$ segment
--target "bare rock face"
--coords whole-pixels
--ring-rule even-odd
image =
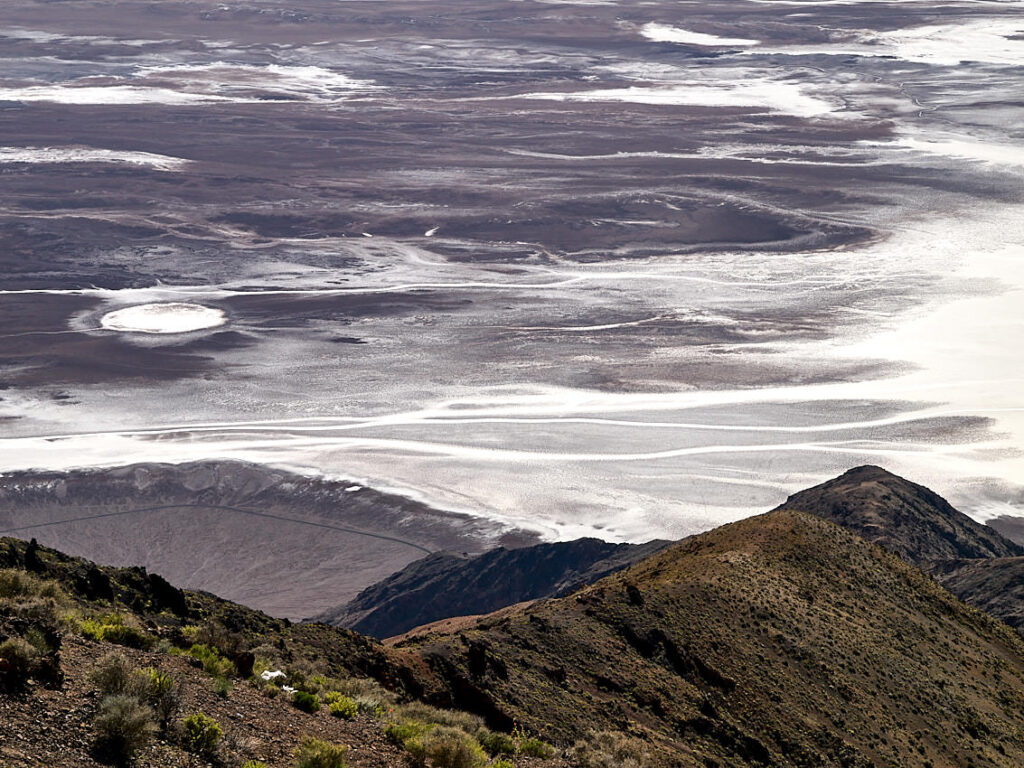
[[[1003,536],[991,527],[978,523],[954,508],[936,493],[875,466],[862,466],[850,470],[839,477],[793,495],[778,508],[811,512],[834,522],[892,551],[911,563],[920,564],[928,561],[967,558],[998,558],[1024,555],[1024,548]]]
[[[668,542],[654,541],[643,545],[617,544],[586,538],[568,542],[543,544],[512,550],[499,548],[474,557],[449,553],[434,554],[415,562],[383,581],[368,588],[347,604],[318,616],[319,620],[379,638],[396,636],[418,626],[453,617],[487,613],[524,601],[563,595],[641,560],[665,547]]]

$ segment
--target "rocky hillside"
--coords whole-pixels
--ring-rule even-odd
[[[0,767],[13,768],[56,766],[71,768],[130,765],[148,768],[412,768],[427,759],[434,766],[564,768],[567,764],[550,745],[527,735],[493,732],[473,713],[436,709],[416,700],[430,674],[417,656],[390,650],[346,630],[320,625],[291,624],[205,594],[182,591],[144,570],[107,568],[13,539],[0,539]]]
[[[657,754],[653,766],[772,765],[784,766],[961,765],[1019,766],[1024,763],[1024,643],[1006,626],[963,604],[922,573],[884,550],[819,517],[797,511],[777,511],[696,536],[566,597],[512,608],[447,629],[413,632],[393,645],[423,657],[445,682],[453,701],[487,713],[492,723],[518,722],[564,744],[593,729],[614,732],[638,749]]]
[[[991,527],[978,523],[954,508],[943,498],[926,487],[911,482],[876,466],[862,466],[850,470],[839,477],[791,496],[778,508],[811,512],[855,532],[859,535],[888,549],[909,562],[918,564],[936,560],[1013,557],[1024,555],[1024,548],[1004,537]]]
[[[563,595],[641,560],[666,546],[668,542],[657,541],[642,545],[614,544],[594,539],[581,539],[576,541],[536,545],[512,550],[500,548],[475,556],[440,553],[418,560],[385,580],[366,589],[348,604],[318,616],[318,620],[352,629],[362,634],[383,638],[401,634],[415,627],[452,617],[488,613],[519,602]]]
[[[240,768],[381,767],[428,763],[433,768],[559,768],[709,766],[997,766],[1024,765],[1024,642],[1011,628],[964,604],[917,568],[821,516],[779,509],[677,543],[572,593],[421,627],[384,643],[323,623],[291,623],[204,593],[184,591],[140,568],[109,568],[16,539],[0,539],[0,715],[0,765],[97,767],[101,764]],[[1020,558],[986,558],[974,571],[953,565],[943,579],[988,594],[1014,586],[984,572],[986,565]],[[302,750],[334,751],[330,762],[304,759]],[[500,551],[487,578],[500,582]],[[876,485],[899,481],[874,473]]]
[[[928,573],[959,598],[1024,632],[1024,548],[988,526],[978,523],[957,510],[931,490],[874,466],[863,466],[851,470],[840,477],[794,495],[780,508],[804,510],[828,519],[886,548]]]

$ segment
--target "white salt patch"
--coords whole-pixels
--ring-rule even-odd
[[[186,105],[238,101],[229,98],[208,94],[185,93],[165,88],[149,88],[126,85],[96,86],[48,85],[6,89],[0,89],[0,99],[11,101],[32,102],[46,102],[76,105],[129,104],[149,104]]]
[[[892,142],[859,142],[864,145],[912,151],[945,157],[962,159],[1000,166],[1024,167],[1024,147],[1020,146],[985,142],[965,137],[954,137],[950,136],[932,140],[924,140],[911,137],[902,137]]]
[[[377,90],[379,86],[319,67],[294,67],[275,65],[259,67],[216,62],[206,65],[141,68],[129,76],[112,78],[100,83],[96,78],[82,78],[65,82],[14,88],[0,89],[0,99],[27,102],[51,102],[80,105],[103,104],[155,104],[184,105],[214,103],[259,103],[286,100],[331,103],[337,102],[357,93]]]
[[[129,307],[108,313],[101,318],[100,326],[108,330],[157,334],[170,334],[183,333],[215,327],[222,325],[227,321],[225,313],[221,310],[196,304],[182,303],[158,303]]]
[[[806,94],[797,84],[766,80],[749,82],[721,83],[691,82],[647,87],[639,86],[564,93],[527,93],[520,98],[575,102],[625,102],[642,104],[672,106],[748,107],[785,113],[800,117],[819,117],[833,113],[836,107],[828,101]]]
[[[0,147],[0,164],[11,163],[52,164],[81,163],[107,163],[143,166],[162,171],[178,171],[190,162],[184,159],[146,152],[67,147]]]
[[[758,40],[741,38],[729,38],[686,30],[668,25],[656,23],[648,23],[641,28],[641,34],[646,38],[655,42],[665,42],[704,46],[748,46],[760,44]]]
[[[1010,39],[1024,34],[1024,19],[986,19],[965,23],[917,27],[879,34],[868,38],[868,42],[875,42],[891,48],[896,56],[905,60],[939,65],[954,66],[966,61],[1013,66],[1024,64],[1024,39]]]
[[[906,61],[941,66],[954,66],[967,62],[1004,66],[1024,66],[1024,23],[1022,19],[989,19],[952,24],[921,26],[883,32],[860,30],[845,33],[834,44],[786,45],[775,47],[762,47],[744,54],[778,54],[798,56],[809,55],[876,57],[893,57]]]

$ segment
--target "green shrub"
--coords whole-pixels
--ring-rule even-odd
[[[266,764],[260,761],[256,760],[250,760],[243,764],[241,768],[269,768]]]
[[[147,702],[152,708],[161,726],[165,728],[175,715],[180,706],[180,691],[176,680],[171,675],[149,668],[137,673],[142,682],[143,694]]]
[[[511,735],[503,733],[491,731],[485,728],[482,728],[476,732],[476,738],[479,743],[491,756],[504,755],[514,755],[517,750],[517,744],[515,739]]]
[[[157,729],[152,710],[132,695],[114,695],[105,697],[102,701],[94,722],[97,740],[97,747],[100,753],[119,763],[128,763],[134,754],[148,745],[152,740]]]
[[[84,637],[101,642],[107,642],[137,649],[146,648],[153,644],[153,638],[140,628],[128,622],[123,614],[117,613],[111,613],[99,618],[89,617],[78,621],[78,630]]]
[[[332,697],[329,693],[328,698],[330,714],[336,717],[350,720],[356,717],[359,711],[357,703],[351,699],[340,694]]]
[[[321,704],[319,697],[314,694],[299,690],[293,694],[293,702],[294,706],[302,711],[309,713],[314,713],[320,710]]]
[[[414,739],[420,739],[428,729],[427,725],[421,722],[413,721],[407,721],[398,723],[390,723],[385,729],[385,736],[394,744],[400,747],[405,747],[407,741]]]
[[[349,748],[339,744],[333,744],[306,735],[295,752],[295,768],[347,768],[346,754]]]
[[[486,754],[474,738],[458,728],[446,726],[437,726],[426,733],[423,739],[423,743],[425,755],[433,768],[483,768],[487,763]]]
[[[505,759],[497,759],[490,764],[490,768],[514,768],[514,765],[512,761]]]
[[[211,758],[216,755],[218,746],[224,732],[216,720],[200,712],[186,717],[182,722],[182,740],[184,748],[193,753],[204,757]]]
[[[195,643],[186,651],[187,655],[201,662],[205,672],[214,677],[229,678],[235,674],[235,666],[233,662],[222,654],[217,648],[201,643]]]
[[[398,706],[397,713],[399,720],[414,720],[429,724],[435,724],[459,729],[471,735],[476,733],[484,724],[481,717],[465,712],[454,710],[440,709],[416,702]]]
[[[554,756],[555,750],[552,746],[539,739],[530,737],[531,738],[520,738],[517,742],[517,753],[526,756],[548,759]]]
[[[211,683],[211,688],[218,697],[223,698],[227,698],[232,690],[233,685],[232,681],[227,678],[217,676],[219,677],[214,677]]]
[[[11,637],[0,644],[0,659],[3,663],[0,668],[5,671],[0,672],[0,678],[8,688],[17,688],[27,681],[32,674],[41,655],[36,647],[21,637]]]
[[[51,644],[45,632],[37,626],[33,626],[26,630],[23,636],[25,640],[37,650],[40,655],[46,655],[52,653],[55,649]]]
[[[352,698],[363,696],[371,697],[381,702],[394,703],[397,699],[396,694],[382,687],[377,681],[370,678],[344,678],[336,681],[332,688]]]

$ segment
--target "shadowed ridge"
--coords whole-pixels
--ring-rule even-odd
[[[567,597],[518,606],[452,629],[411,635],[395,646],[422,655],[446,685],[449,699],[566,744],[589,730],[627,731],[661,755],[656,765],[883,765],[904,763],[908,754],[937,765],[974,763],[1013,767],[1024,762],[1024,742],[1019,725],[1024,715],[1024,646],[1010,629],[960,602],[918,570],[839,526],[806,512],[783,510],[737,522],[683,541]]]
[[[416,561],[384,580],[364,590],[348,604],[320,615],[319,620],[379,638],[396,636],[416,627],[448,618],[489,613],[510,605],[540,598],[561,596],[636,562],[666,546],[668,542],[654,541],[641,545],[615,544],[591,538],[567,542],[549,543],[514,549],[498,548],[474,557],[449,553],[436,553]]]
[[[953,508],[946,500],[926,487],[916,484],[876,466],[866,465],[849,470],[839,477],[790,496],[778,509],[791,509],[809,512],[830,520],[894,552],[909,562],[920,564],[928,561],[973,558],[1013,557],[1024,555],[1024,549],[988,526],[979,523]]]

